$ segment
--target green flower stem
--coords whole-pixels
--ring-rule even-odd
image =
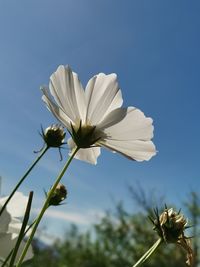
[[[49,206],[49,202],[56,188],[60,181],[67,169],[72,160],[79,149],[78,147],[77,147],[67,161],[62,170],[58,176],[54,184],[48,193],[47,196],[46,200],[37,218],[36,219],[31,233],[29,239],[28,239],[23,251],[16,266],[16,267],[20,267],[26,254],[29,247],[31,243],[36,231],[39,224],[45,212]]]
[[[134,264],[133,267],[137,267],[143,264],[155,251],[160,245],[163,241],[161,238],[159,239],[158,239],[150,249],[137,261],[138,262]]]
[[[15,187],[11,193],[2,207],[0,211],[0,216],[1,216],[7,205],[13,196],[14,194],[20,186],[31,171],[37,163],[39,161],[49,148],[50,147],[46,146],[41,153],[36,159],[27,171],[22,177]]]

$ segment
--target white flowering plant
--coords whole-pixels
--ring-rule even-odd
[[[38,151],[39,155],[21,178],[8,197],[0,199],[0,256],[1,266],[20,267],[23,261],[30,259],[33,255],[31,244],[39,224],[49,206],[55,206],[60,205],[67,195],[67,189],[60,182],[74,157],[92,164],[97,164],[97,159],[100,154],[100,149],[104,148],[122,155],[131,160],[138,161],[146,161],[151,159],[156,153],[156,148],[152,141],[154,128],[152,119],[145,116],[143,112],[137,108],[133,107],[122,107],[123,102],[122,95],[117,79],[117,75],[113,73],[109,74],[99,73],[91,78],[84,89],[77,74],[72,71],[70,67],[61,65],[50,77],[49,87],[43,86],[41,88],[43,94],[42,99],[49,110],[59,122],[59,124],[53,124],[40,133],[44,141],[44,145],[40,151]],[[60,150],[64,145],[68,145],[69,149],[69,157],[63,168],[46,194],[46,198],[42,208],[38,215],[30,226],[28,226],[29,217],[31,209],[32,193],[30,193],[29,198],[16,191],[27,177],[35,166],[47,151],[51,148],[58,148],[61,156]],[[160,237],[159,241],[133,266],[138,266],[146,260],[163,240]],[[70,134],[67,142],[64,141],[66,133],[64,129]]]

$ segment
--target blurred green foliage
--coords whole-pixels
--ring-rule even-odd
[[[73,225],[70,230],[66,233],[64,240],[57,242],[53,245],[40,249],[37,240],[34,241],[34,245],[35,257],[30,261],[22,265],[25,267],[39,267],[37,266],[48,267],[131,267],[153,244],[158,238],[156,234],[153,230],[148,215],[152,215],[152,200],[148,199],[142,192],[135,191],[131,189],[131,194],[136,203],[141,206],[140,211],[132,213],[127,212],[122,203],[118,203],[114,212],[107,212],[98,224],[92,226],[88,232],[84,233],[80,233],[77,227]],[[158,249],[153,256],[142,266],[147,267],[185,267],[186,256],[184,251],[179,247],[173,244],[163,244]],[[191,229],[190,233],[196,235],[193,239],[193,243],[195,254],[195,258],[194,267],[198,267],[199,231],[198,226],[200,215],[200,202],[199,197],[196,193],[192,192],[188,200],[184,203],[184,207],[187,212],[186,216],[192,219],[191,223],[195,223]]]

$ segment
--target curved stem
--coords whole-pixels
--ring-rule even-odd
[[[34,162],[22,177],[15,187],[11,193],[2,207],[0,211],[0,216],[1,216],[7,205],[13,196],[14,194],[20,186],[31,171],[37,163],[39,161],[49,148],[47,145],[42,152],[36,159]]]
[[[35,221],[32,231],[28,240],[21,255],[16,267],[20,267],[26,254],[29,247],[31,243],[38,226],[45,212],[49,206],[49,202],[56,188],[64,174],[72,160],[79,149],[78,147],[77,147],[67,161],[62,170],[58,176],[54,184],[48,193],[44,204],[38,216]]]
[[[163,241],[160,237],[160,239],[158,239],[150,249],[132,266],[135,267],[140,266],[142,264],[152,255],[162,242]]]

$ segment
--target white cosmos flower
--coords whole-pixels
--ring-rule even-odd
[[[97,158],[100,154],[100,147],[104,147],[114,152],[120,153],[130,159],[138,161],[149,160],[152,156],[156,154],[155,146],[151,140],[153,136],[153,130],[152,119],[145,117],[142,111],[133,107],[121,108],[123,101],[121,91],[118,84],[116,74],[107,74],[100,73],[91,78],[87,84],[85,91],[79,79],[78,75],[71,70],[69,66],[61,66],[50,76],[49,90],[43,87],[43,100],[46,104],[48,108],[54,115],[68,130],[72,137],[68,142],[71,151],[77,146],[80,148],[75,158],[96,164]]]
[[[21,192],[16,192],[13,197],[7,205],[6,208],[0,217],[0,263],[2,260],[2,262],[6,259],[10,252],[14,247],[17,241],[18,237],[22,224],[21,220],[19,218],[24,216],[25,211],[28,200],[28,197],[24,196]],[[25,241],[22,241],[16,258],[16,262],[18,260],[21,253],[25,244]],[[28,251],[24,260],[25,261],[33,257],[33,254],[31,246]],[[0,198],[0,210],[7,199],[7,197],[3,197],[5,198]],[[0,265],[1,267],[1,262]]]

